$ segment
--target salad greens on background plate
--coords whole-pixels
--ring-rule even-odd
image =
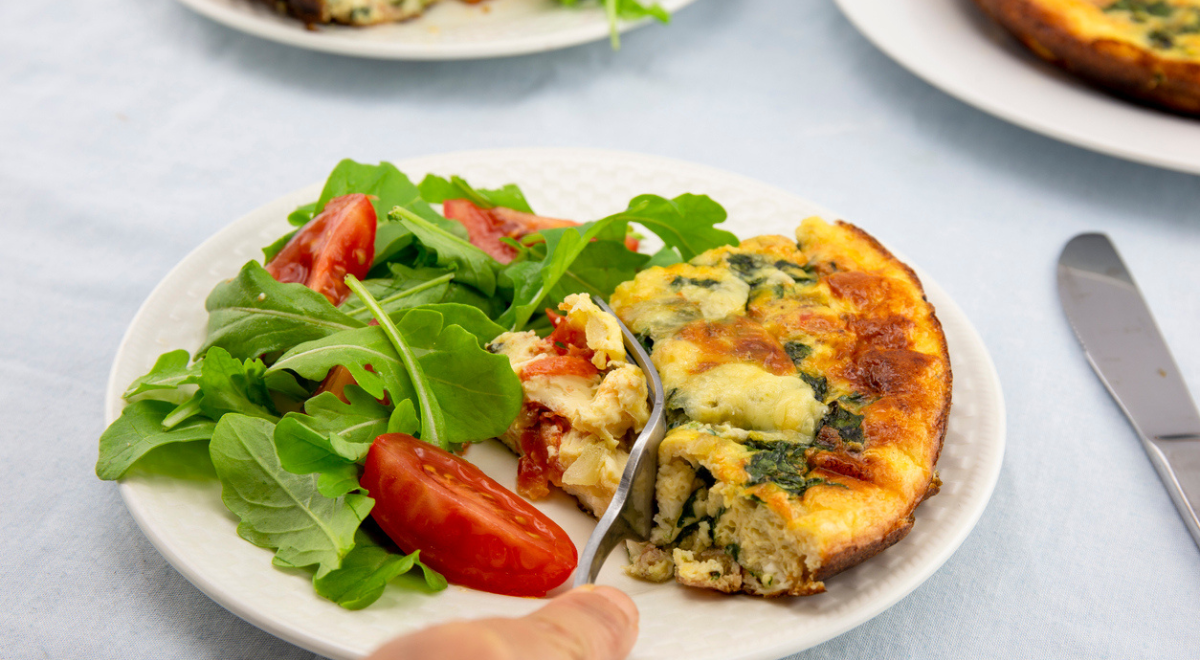
[[[398,367],[354,370],[361,389],[348,388],[348,404],[324,395],[284,414],[281,401],[304,385],[293,374],[316,378],[329,369],[321,352],[375,350],[372,367],[388,349],[368,322],[381,306],[425,359],[438,360],[437,346],[451,346],[478,371],[495,370],[481,344],[500,330],[539,327],[547,299],[580,290],[602,295],[644,266],[686,258],[713,245],[758,233],[790,234],[803,216],[831,214],[788,194],[740,177],[673,161],[609,152],[566,150],[512,150],[427,157],[385,166],[340,165],[329,181],[271,202],[218,233],[181,262],[151,294],[126,333],[110,376],[106,416],[118,436],[171,445],[140,454],[117,441],[101,452],[98,474],[112,478],[124,472],[119,488],[134,518],[161,553],[196,586],[237,615],[293,643],[334,658],[357,658],[394,635],[452,618],[521,614],[540,603],[446,585],[416,557],[392,554],[357,527],[370,504],[354,480],[356,453],[379,431],[430,428],[450,447],[495,435],[505,399],[515,397],[499,369],[465,400],[442,388],[454,388],[453,377],[425,386]],[[681,587],[637,582],[622,575],[617,552],[599,578],[634,595],[642,614],[642,635],[632,657],[686,654],[701,658],[774,658],[814,645],[861,623],[906,595],[947,559],[977,521],[994,484],[1003,450],[1003,405],[991,360],[971,325],[935,283],[921,276],[946,330],[956,374],[955,408],[942,457],[943,494],[916,514],[924,519],[884,562],[869,562],[844,574],[828,594],[781,604],[685,593]],[[372,312],[353,295],[339,308],[300,285],[280,285],[253,262],[283,246],[279,239],[313,216],[329,199],[348,192],[375,194],[374,205],[388,216],[375,237],[376,257],[359,297],[380,301]],[[486,266],[434,207],[438,201],[460,197],[589,223],[545,232],[545,243],[518,246],[522,253],[506,267]],[[534,504],[582,546],[595,522],[562,494]],[[493,440],[473,445],[466,458],[511,490],[515,486],[515,457]],[[302,491],[309,511],[263,512],[254,483],[283,484]],[[631,218],[646,237],[660,237],[661,248],[612,260]],[[474,406],[484,414],[424,420],[418,399]],[[277,530],[298,528],[275,514],[322,519],[322,533],[279,539]],[[222,496],[222,482],[241,486],[227,489],[250,497]],[[135,399],[122,418],[126,392]],[[735,607],[738,626],[727,624]]]
[[[490,0],[473,5],[457,0],[442,0],[417,18],[402,22],[367,26],[323,25],[312,31],[300,20],[280,14],[262,0],[178,0],[197,13],[236,30],[281,43],[311,50],[378,59],[417,60],[451,60],[502,57],[549,51],[608,38],[615,45],[619,43],[619,34],[654,21],[662,21],[695,0]]]

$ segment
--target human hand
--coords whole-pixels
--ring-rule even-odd
[[[623,660],[628,654],[637,638],[639,617],[636,607],[629,597],[615,588],[590,585],[574,589],[556,598],[539,610],[521,618],[494,618],[446,623],[395,639],[375,651],[366,660],[532,660]]]

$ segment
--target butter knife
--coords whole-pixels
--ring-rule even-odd
[[[634,442],[618,488],[608,508],[585,544],[575,575],[574,587],[593,583],[608,556],[621,541],[631,537],[647,541],[653,525],[654,503],[658,448],[666,434],[663,388],[659,376],[648,355],[636,338],[618,318],[627,353],[646,375],[651,407],[651,413],[646,425]],[[593,297],[597,305],[616,319],[615,313],[603,300]]]
[[[1065,245],[1058,262],[1058,287],[1062,305],[1091,365],[1131,423],[1198,547],[1200,538],[1200,416],[1155,321],[1133,279],[1106,234],[1088,233],[1076,236]]]

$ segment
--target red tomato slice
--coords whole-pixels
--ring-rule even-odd
[[[517,250],[501,242],[500,238],[506,235],[488,213],[466,200],[457,199],[443,201],[443,212],[447,218],[460,222],[467,230],[470,242],[501,263],[509,263],[517,256]]]
[[[572,347],[580,349],[588,349],[585,330],[574,326],[569,323],[566,316],[557,313],[547,307],[545,311],[554,329],[547,338],[552,344],[559,344],[565,349]]]
[[[421,550],[421,560],[447,577],[450,582],[479,590],[515,596],[541,596],[567,579],[579,561],[575,547],[564,530],[527,502],[503,487],[469,462],[405,434],[384,434],[375,439],[369,451],[361,484],[376,501],[371,515],[394,542],[406,552]]]
[[[535,215],[503,207],[483,209],[465,199],[445,200],[443,207],[445,217],[461,222],[467,229],[471,243],[502,263],[508,264],[517,256],[517,250],[499,240],[504,236],[516,240],[544,229],[577,226],[581,223],[568,220]],[[637,238],[627,235],[624,242],[627,248],[636,253],[640,243]]]
[[[520,438],[521,455],[518,461],[518,493],[532,500],[545,498],[550,494],[550,483],[561,484],[562,471],[557,462],[550,461],[550,447],[554,448],[556,455],[561,444],[561,439],[570,429],[570,422],[563,417],[555,414],[536,404],[526,404],[526,414],[534,417],[534,422],[524,430]]]
[[[569,375],[585,377],[590,377],[598,375],[599,371],[589,360],[575,355],[555,355],[542,357],[528,363],[522,368],[521,374],[522,380],[535,376],[546,376]]]
[[[377,222],[375,212],[369,198],[362,194],[352,194],[330,200],[320,214],[304,226],[266,266],[266,270],[278,281],[302,283],[325,296],[335,305],[340,305],[350,293],[344,282],[345,276],[350,273],[361,279],[366,276],[374,257],[374,245]]]
[[[466,227],[471,243],[502,263],[510,263],[517,255],[516,249],[504,243],[500,239],[505,237],[517,240],[529,234],[545,229],[579,225],[576,222],[534,215],[502,207],[483,209],[463,198],[443,201],[443,210],[446,217],[460,222]]]

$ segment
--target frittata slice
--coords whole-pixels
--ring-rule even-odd
[[[1118,94],[1181,113],[1200,115],[1200,0],[975,0],[982,9],[1039,57]]]
[[[801,223],[795,242],[780,236],[763,236],[701,254],[689,263],[650,269],[618,287],[610,302],[618,315],[648,346],[665,388],[670,429],[659,450],[656,527],[649,544],[631,544],[630,574],[652,580],[671,576],[690,586],[768,596],[813,594],[824,590],[824,579],[877,553],[908,534],[915,507],[939,487],[935,469],[949,410],[952,379],[944,335],[915,275],[868,235],[852,225],[811,218]]]
[[[572,294],[559,307],[566,315],[552,317],[557,326],[552,334],[544,339],[531,331],[501,334],[489,344],[488,350],[508,357],[524,388],[524,409],[501,439],[518,457],[518,492],[532,500],[547,496],[551,484],[576,497],[583,508],[598,517],[606,510],[618,486],[628,458],[630,445],[649,419],[648,392],[645,374],[635,365],[627,362],[622,334],[616,319],[601,310],[586,294]]]
[[[337,23],[360,26],[402,21],[419,16],[430,6],[439,0],[268,0],[282,13],[288,13],[310,24],[320,24]]]

